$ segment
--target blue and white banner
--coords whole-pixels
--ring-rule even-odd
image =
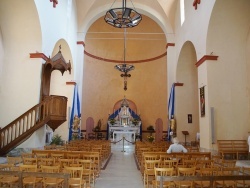
[[[80,108],[80,101],[79,97],[77,83],[74,87],[74,91],[73,98],[72,106],[70,120],[69,133],[69,137],[68,139],[69,141],[72,140],[72,133],[75,134],[74,139],[79,138],[80,138],[80,132],[81,134],[80,125],[80,119],[81,115]]]
[[[168,107],[168,121],[169,119],[168,123],[169,121],[168,130],[168,141],[172,140],[171,139],[171,137],[170,133],[172,132],[170,122],[171,117],[174,116],[174,112],[175,100],[175,83],[173,83],[171,89],[169,98]]]

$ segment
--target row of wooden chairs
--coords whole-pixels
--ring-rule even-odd
[[[41,167],[44,166],[59,166],[60,173],[61,171],[62,173],[66,165],[67,166],[75,166],[75,167],[79,166],[83,167],[84,170],[86,170],[85,173],[90,173],[89,181],[87,182],[91,182],[94,186],[96,178],[100,175],[100,169],[99,160],[95,158],[97,157],[94,155],[89,155],[87,158],[87,156],[83,159],[77,159],[79,158],[74,159],[70,159],[58,158],[57,159],[52,157],[50,158],[23,158],[21,162],[20,158],[21,159],[20,157],[7,157],[7,161],[9,165],[13,165],[11,169],[17,171],[19,170],[19,166],[20,164],[29,165],[33,165],[37,166],[38,171],[42,171]],[[20,162],[21,163],[16,163],[16,161]]]
[[[207,168],[203,168],[197,171],[198,170],[194,167],[178,167],[178,170],[177,175],[174,168],[172,167],[170,168],[154,167],[153,172],[154,172],[153,179],[151,180],[153,187],[160,187],[160,183],[159,176],[167,177],[170,177],[170,179],[168,178],[168,181],[163,181],[163,187],[185,187],[189,188],[194,187],[208,187],[206,188],[213,187],[250,187],[250,180],[236,180],[233,176],[240,175],[250,175],[250,168],[248,167],[242,167],[241,172],[239,167],[227,167],[221,168],[215,167]],[[198,180],[198,177],[202,177],[200,176],[228,176],[232,178],[228,178],[225,180],[214,180],[211,185],[211,180]],[[171,180],[172,177],[183,177],[181,180],[174,180],[174,178]],[[193,180],[188,179],[190,178],[185,178],[183,176],[192,177],[194,177]],[[148,184],[144,184],[145,188],[146,187],[150,186]],[[149,177],[147,177],[147,181],[149,182]],[[195,181],[195,177],[197,177],[197,181],[196,179]]]
[[[60,178],[52,177],[48,177],[48,176],[41,178],[42,177],[37,177],[34,173],[38,170],[36,165],[20,165],[18,169],[22,172],[33,172],[32,174],[24,175],[22,177],[22,186],[24,187],[28,186],[32,186],[33,188],[38,187],[40,183],[45,188],[49,186],[62,187],[63,187],[63,183],[64,179]],[[66,166],[64,170],[64,173],[68,173],[70,174],[70,178],[68,180],[69,187],[86,187],[87,183],[87,181],[83,178],[85,177],[84,170],[82,167],[74,167]],[[11,186],[11,187],[18,184],[20,180],[19,181],[19,177],[11,175],[0,175],[0,186],[2,187],[7,186]],[[52,173],[49,175],[52,176],[51,174],[56,173],[60,173],[60,167],[58,166],[41,166],[41,168],[42,172],[47,173]],[[5,170],[9,169],[10,170],[11,170],[11,166],[8,167],[6,166]]]
[[[151,153],[152,154],[144,154],[143,157],[144,157],[143,162],[141,165],[141,172],[143,176],[143,179],[144,185],[148,185],[148,177],[150,176],[154,176],[154,169],[155,167],[160,168],[173,168],[173,174],[177,176],[179,168],[195,168],[197,173],[200,169],[209,168],[234,168],[236,165],[236,161],[228,160],[221,160],[220,163],[215,163],[213,159],[210,159],[205,156],[199,155],[192,155],[191,159],[189,155],[172,155],[174,156],[168,155],[159,155]]]

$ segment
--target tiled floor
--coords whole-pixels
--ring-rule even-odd
[[[111,188],[109,187],[116,188],[143,188],[143,183],[141,174],[137,167],[134,157],[134,148],[135,146],[130,143],[126,141],[124,141],[124,149],[123,148],[123,144],[121,140],[120,142],[116,144],[112,144],[112,156],[106,168],[106,169],[101,171],[100,177],[98,177],[96,181],[95,188]],[[121,152],[124,150],[125,152]]]

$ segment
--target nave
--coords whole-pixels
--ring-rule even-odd
[[[123,150],[123,146],[122,142],[120,142],[116,144],[111,144],[111,148],[112,156],[109,161],[105,170],[102,170],[100,176],[96,181],[95,188],[106,188],[110,187],[121,188],[143,188],[143,183],[141,174],[137,167],[134,156],[135,150],[135,145],[128,143],[127,142],[124,146],[124,151],[126,152],[122,152]]]

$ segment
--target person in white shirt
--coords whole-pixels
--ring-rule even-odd
[[[180,152],[188,153],[187,152],[187,150],[183,145],[179,144],[179,141],[177,137],[173,138],[173,145],[172,143],[167,151],[167,153]]]

